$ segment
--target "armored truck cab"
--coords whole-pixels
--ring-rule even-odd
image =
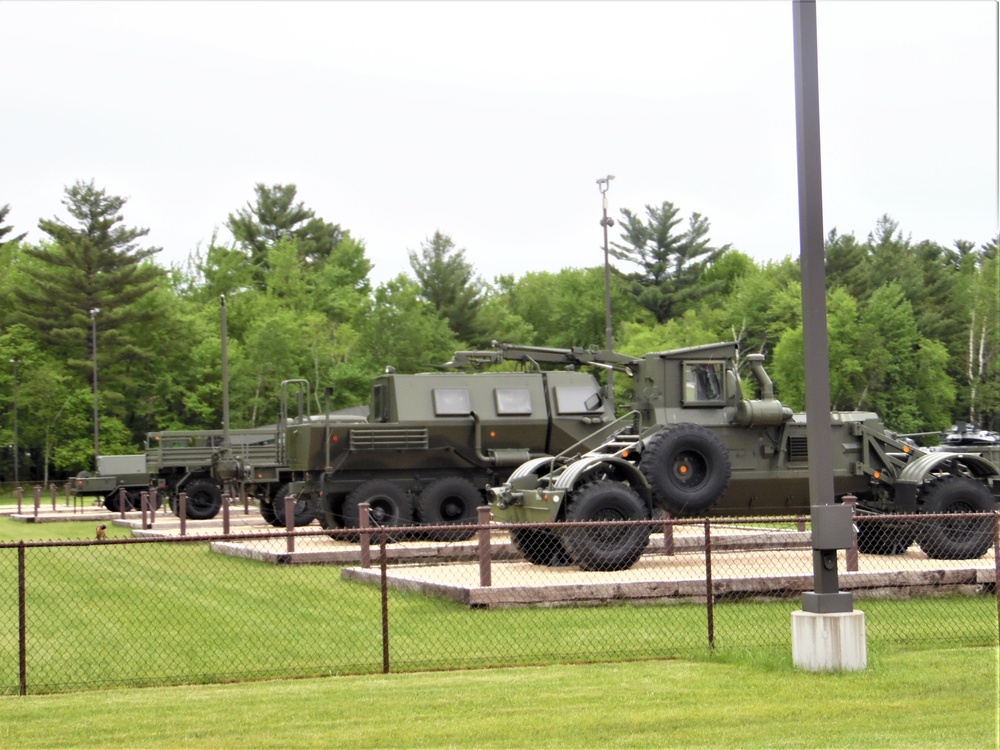
[[[365,424],[312,423],[288,426],[287,457],[289,469],[306,474],[305,481],[292,485],[295,495],[309,497],[324,528],[359,526],[359,505],[369,503],[371,520],[386,526],[414,524],[437,525],[475,523],[477,506],[485,504],[485,487],[503,481],[516,467],[532,457],[569,450],[583,450],[601,440],[599,427],[613,421],[613,411],[592,374],[568,370],[536,372],[385,374],[373,379],[369,421]]]

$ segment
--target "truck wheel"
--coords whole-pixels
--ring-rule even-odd
[[[917,535],[917,541],[922,551],[931,559],[972,559],[982,557],[993,543],[993,518],[937,519],[920,520]],[[993,513],[998,505],[989,490],[983,483],[969,477],[957,476],[947,476],[932,481],[922,492],[923,506],[920,512],[929,514],[962,513]]]
[[[276,518],[273,505],[270,499],[261,499],[259,505],[259,509],[262,519],[267,523],[273,526],[279,526],[283,525],[276,522]]]
[[[909,522],[895,522],[879,520],[866,520],[860,517],[857,521],[857,533],[858,551],[865,554],[884,555],[903,555],[914,542],[916,537],[916,530],[913,524]]]
[[[511,530],[511,537],[513,544],[526,560],[533,564],[554,567],[565,566],[571,564],[570,559],[558,536],[549,529],[532,529],[523,528]]]
[[[303,492],[299,494],[294,505],[294,523],[295,527],[306,526],[316,518],[311,501],[311,494]],[[289,493],[287,484],[280,487],[273,497],[271,507],[274,518],[273,525],[280,527],[286,527],[285,498]]]
[[[608,527],[596,526],[561,530],[562,541],[571,559],[583,570],[620,570],[630,568],[639,558],[648,545],[651,527]],[[585,485],[573,495],[565,520],[569,522],[599,521],[628,521],[649,520],[649,515],[645,503],[633,487],[611,480],[596,480]]]
[[[461,477],[449,477],[434,481],[421,492],[417,500],[416,513],[418,520],[425,525],[438,526],[453,524],[475,524],[477,520],[477,508],[485,503],[483,496],[469,480]],[[476,534],[474,529],[467,530],[441,531],[431,534],[430,538],[445,541],[463,541],[471,538]]]
[[[221,509],[222,501],[220,489],[212,482],[208,480],[194,480],[181,489],[186,493],[186,514],[188,520],[207,520],[215,517]]]
[[[120,512],[119,503],[120,503],[119,492],[120,491],[116,490],[107,494],[105,498],[103,504],[106,509],[111,512]],[[131,509],[131,505],[127,494],[126,493],[125,507],[126,511]]]
[[[700,425],[683,423],[663,430],[654,435],[642,453],[639,466],[651,487],[654,499],[658,505],[675,517],[691,517],[705,514],[717,503],[728,487],[731,471],[727,450],[717,435]]]
[[[360,527],[360,511],[359,506],[363,503],[368,503],[370,507],[369,512],[370,526],[375,527],[392,527],[407,526],[412,523],[413,509],[409,495],[398,485],[389,480],[371,480],[354,489],[344,501],[342,512],[345,528],[356,528]],[[390,534],[389,541],[396,541],[401,537]]]

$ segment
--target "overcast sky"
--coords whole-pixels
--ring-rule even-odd
[[[5,223],[39,241],[38,218],[70,218],[61,203],[65,187],[81,179],[127,199],[125,224],[149,228],[148,244],[163,247],[158,263],[181,263],[216,232],[227,242],[226,217],[252,200],[255,183],[294,183],[305,205],[364,241],[377,283],[409,270],[408,255],[438,230],[450,236],[482,277],[602,265],[601,197],[595,179],[614,174],[608,195],[610,214],[671,200],[685,216],[697,211],[711,220],[711,239],[763,260],[798,255],[792,2],[387,2],[0,2],[2,102],[0,121],[0,203],[12,206]],[[820,0],[817,5],[825,226],[863,239],[886,212],[915,240],[988,242],[998,232],[998,9],[994,0],[906,0],[854,2]]]

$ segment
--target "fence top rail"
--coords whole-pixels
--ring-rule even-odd
[[[292,531],[277,529],[271,531],[221,534],[197,534],[185,536],[155,537],[128,537],[99,540],[34,540],[0,541],[0,549],[101,546],[139,544],[169,544],[243,540],[282,539],[290,537],[312,537],[319,536],[355,538],[361,533],[376,539],[384,532],[389,535],[416,531],[461,531],[490,529],[503,532],[527,528],[545,528],[553,530],[601,525],[630,527],[643,526],[660,529],[665,525],[676,526],[730,526],[747,525],[758,527],[764,524],[788,524],[808,521],[810,516],[774,516],[766,517],[659,519],[624,521],[593,521],[534,523],[499,523],[481,524],[477,523],[440,525],[374,526],[367,530],[356,528],[333,529],[297,528]],[[976,513],[957,513],[859,516],[867,521],[893,522],[915,520],[990,518],[1000,525],[1000,511]]]

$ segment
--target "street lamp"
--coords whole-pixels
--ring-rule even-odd
[[[99,454],[99,418],[98,395],[98,373],[97,352],[96,317],[100,310],[99,308],[91,308],[89,312],[92,324],[92,343],[93,365],[93,393],[94,397],[93,408],[94,438],[95,464],[95,471],[97,468],[97,458]]]
[[[14,481],[16,487],[19,482],[18,431],[18,412],[17,389],[17,360],[10,359],[13,369],[12,397],[13,395],[13,429]]]
[[[606,194],[610,186],[610,181],[614,179],[613,174],[603,178],[598,178],[597,183],[603,199],[603,216],[600,223],[603,228],[604,242],[605,295],[606,309],[606,347],[609,352],[613,351],[610,279],[609,246],[608,241],[608,228],[614,224],[614,220],[607,215],[608,203]],[[608,385],[609,397],[614,409],[614,369],[608,369]]]

